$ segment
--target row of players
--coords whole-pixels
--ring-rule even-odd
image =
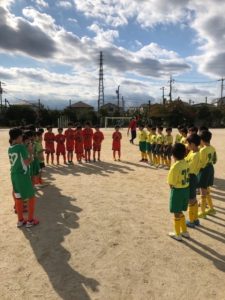
[[[169,169],[171,165],[172,151],[172,146],[174,143],[181,143],[187,146],[187,139],[188,135],[195,133],[196,135],[198,132],[198,128],[194,126],[188,128],[180,126],[178,126],[178,133],[175,138],[175,142],[172,133],[172,128],[170,127],[166,128],[166,133],[164,136],[163,132],[164,128],[162,126],[154,127],[150,124],[146,126],[147,132],[144,128],[145,126],[140,123],[138,127],[139,129],[138,135],[139,143],[139,149],[141,153],[141,162],[148,162],[152,165],[156,167],[164,167],[167,169]],[[206,127],[201,127],[200,132],[207,129]]]

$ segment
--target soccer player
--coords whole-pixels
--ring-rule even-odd
[[[185,145],[186,147],[187,145],[187,135],[188,131],[187,128],[182,128],[181,130],[181,134],[182,136],[180,142],[181,143]]]
[[[94,134],[93,135],[93,161],[96,162],[96,151],[98,154],[98,161],[100,161],[101,146],[103,139],[104,141],[104,136],[102,132],[101,133],[100,128],[98,124],[96,127],[95,125],[95,130],[96,130]]]
[[[217,156],[216,151],[214,147],[210,145],[210,142],[212,137],[212,133],[209,131],[205,130],[201,132],[200,137],[201,141],[200,158],[200,170],[198,178],[199,180],[199,185],[201,192],[201,211],[198,216],[205,219],[207,214],[215,214],[216,212],[213,206],[212,199],[210,193],[210,188],[213,184],[214,180],[214,170],[213,163],[214,165],[217,161]],[[209,208],[206,212],[206,203],[208,204]]]
[[[82,126],[79,124],[78,124],[76,129],[74,137],[75,143],[75,150],[77,161],[78,163],[82,163],[82,159],[84,150],[84,143],[83,139]]]
[[[164,141],[163,128],[164,127],[160,126],[157,128],[156,143],[156,153],[157,163],[157,167],[162,166],[164,165],[163,156],[163,149]]]
[[[86,162],[91,162],[91,153],[93,138],[93,130],[92,130],[90,122],[86,122],[85,124],[85,128],[83,130],[84,147],[84,151],[85,159]]]
[[[189,206],[189,219],[186,223],[188,227],[195,228],[195,226],[199,226],[200,224],[198,217],[198,204],[196,196],[196,192],[198,184],[198,180],[197,176],[199,172],[200,168],[200,157],[199,153],[200,137],[195,133],[190,135],[187,139],[188,147],[189,152],[185,159],[187,162],[189,166],[189,172],[190,176],[189,181],[190,179],[189,186],[190,190],[189,203],[188,208]]]
[[[175,143],[180,143],[181,141],[182,136],[181,131],[182,128],[184,128],[180,125],[179,124],[177,128],[178,132],[178,133],[175,138]]]
[[[32,147],[28,147],[28,150],[22,142],[22,130],[18,128],[14,128],[9,130],[10,142],[10,146],[8,150],[8,154],[11,166],[11,179],[13,187],[13,191],[16,199],[16,208],[18,219],[17,227],[20,227],[24,225],[28,227],[39,224],[38,220],[34,219],[35,199],[35,194],[31,179],[29,172],[29,166],[32,160]],[[23,216],[23,204],[26,200],[28,203],[28,220],[26,221]]]
[[[45,168],[44,158],[44,154],[43,154],[45,150],[44,148],[43,150],[42,142],[42,138],[43,132],[39,129],[37,132],[36,148],[37,150],[38,157],[40,164],[39,180],[39,184],[43,184],[42,173],[43,168]]]
[[[57,144],[56,151],[57,161],[57,165],[59,165],[59,158],[61,154],[63,156],[64,164],[66,164],[66,159],[65,146],[65,142],[66,138],[64,134],[63,133],[63,128],[58,128],[58,133],[55,137],[55,140]]]
[[[139,128],[138,136],[139,142],[139,149],[141,153],[141,158],[140,162],[148,162],[146,150],[147,150],[146,147],[147,134],[145,130],[144,131],[144,126],[143,124],[139,124],[138,128]]]
[[[156,131],[156,127],[152,127],[151,130],[151,146],[153,158],[153,165],[156,166],[157,166],[157,162],[156,149],[156,137],[157,139]]]
[[[136,133],[137,121],[135,117],[133,117],[130,122],[128,128],[127,135],[129,135],[129,131],[131,131],[131,136],[130,143],[134,144],[134,139],[136,139]]]
[[[47,127],[47,131],[44,135],[45,146],[46,158],[47,164],[49,164],[49,157],[51,154],[51,163],[54,164],[54,156],[55,150],[54,146],[55,136],[53,132],[52,131],[52,127],[50,126]]]
[[[71,164],[73,163],[73,155],[75,143],[74,136],[75,136],[75,132],[72,127],[73,127],[73,123],[69,122],[68,124],[68,128],[65,132],[64,134],[66,138],[66,143],[67,157],[68,163]]]
[[[167,168],[170,168],[171,164],[172,148],[173,142],[172,129],[173,128],[169,127],[165,129],[167,134],[164,136],[164,152],[163,150],[164,158],[164,163]]]
[[[196,126],[192,126],[188,128],[188,135],[197,134],[198,134],[198,128]]]
[[[151,124],[148,124],[147,127],[147,132],[148,130],[147,134],[146,147],[146,151],[149,158],[150,165],[153,165],[152,147],[151,141],[152,137],[152,128]]]
[[[182,237],[189,238],[190,236],[188,232],[187,233],[187,228],[185,218],[183,211],[187,211],[189,196],[189,168],[188,164],[184,159],[186,153],[186,149],[184,145],[180,143],[176,143],[172,149],[172,153],[175,163],[172,165],[168,174],[168,183],[170,186],[170,212],[174,214],[174,232],[170,232],[169,236],[179,241],[182,241]]]
[[[115,162],[117,160],[116,157],[116,153],[118,153],[118,161],[120,161],[121,157],[121,143],[122,135],[120,131],[119,132],[120,126],[118,125],[115,126],[115,131],[112,136],[113,141],[112,142],[113,157]]]

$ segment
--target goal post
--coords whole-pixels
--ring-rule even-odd
[[[110,127],[115,127],[113,126],[119,125],[121,127],[128,127],[129,123],[129,122],[131,119],[131,117],[105,117],[105,128],[107,128],[109,124],[110,123]],[[109,122],[110,120],[111,122]]]

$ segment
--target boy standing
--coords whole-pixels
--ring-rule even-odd
[[[184,145],[176,142],[172,149],[172,153],[175,163],[171,167],[168,176],[168,182],[170,186],[170,212],[174,214],[174,232],[169,233],[169,236],[179,241],[182,241],[182,237],[189,238],[190,236],[188,232],[187,233],[187,228],[185,218],[183,211],[187,211],[189,196],[189,168],[188,164],[184,159],[186,153],[186,149]]]
[[[196,224],[198,227],[200,224],[198,217],[198,204],[196,196],[196,192],[198,184],[198,180],[197,176],[199,172],[200,168],[200,157],[198,148],[200,144],[200,137],[196,134],[192,134],[187,138],[188,148],[189,152],[185,159],[187,162],[189,166],[190,180],[189,184],[190,186],[189,209],[189,219],[186,223],[188,227],[195,228]]]
[[[163,128],[164,127],[160,126],[156,129],[158,129],[158,132],[156,138],[156,150],[157,162],[157,166],[162,166],[164,165],[163,156],[163,149],[164,141]]]
[[[164,152],[163,150],[164,158],[165,167],[170,168],[171,164],[172,149],[173,141],[173,137],[171,133],[172,133],[172,128],[168,127],[167,129],[166,127],[166,133],[167,133],[164,138]]]
[[[120,161],[121,155],[121,143],[122,135],[120,131],[119,132],[120,126],[118,125],[115,126],[115,131],[112,136],[113,141],[112,143],[113,157],[115,162],[116,160],[116,153],[118,153],[118,161]]]
[[[146,150],[147,150],[146,147],[147,134],[145,130],[144,131],[144,126],[145,125],[141,124],[139,126],[138,139],[139,137],[139,149],[141,153],[141,158],[140,162],[148,162]]]
[[[18,128],[14,128],[9,131],[10,139],[11,144],[8,150],[8,154],[11,166],[11,179],[13,187],[13,191],[16,199],[16,208],[18,219],[17,227],[20,227],[26,224],[26,227],[30,227],[39,223],[39,220],[34,219],[35,199],[35,194],[31,179],[29,172],[29,166],[32,160],[32,153],[33,149],[29,146],[27,151],[26,147],[22,143],[22,131]],[[28,200],[28,219],[26,222],[23,216],[23,203]]]
[[[94,127],[96,131],[93,136],[93,161],[96,162],[96,152],[98,152],[98,161],[100,161],[101,146],[103,139],[104,141],[104,136],[102,132],[101,133],[100,128],[98,125]]]
[[[198,178],[199,180],[199,185],[201,192],[201,212],[199,213],[199,217],[205,218],[207,214],[215,214],[216,212],[213,206],[212,199],[210,193],[210,186],[212,186],[214,181],[214,170],[213,163],[214,165],[217,161],[217,156],[216,151],[214,147],[210,145],[210,142],[212,137],[212,133],[209,131],[204,130],[206,131],[202,131],[200,135],[202,149],[201,147],[200,152],[200,170]],[[207,202],[209,208],[206,212],[206,202]]]
[[[73,154],[75,142],[74,139],[75,131],[71,128],[73,127],[73,123],[69,122],[68,124],[68,128],[65,132],[66,142],[67,158],[69,164],[71,164],[73,161]]]
[[[85,161],[87,162],[91,162],[91,153],[93,137],[93,130],[92,130],[90,122],[86,122],[85,125],[85,127],[83,131],[84,145],[84,149]]]
[[[55,136],[55,140],[57,144],[56,150],[57,162],[58,166],[59,164],[59,158],[61,154],[63,156],[64,164],[66,164],[65,147],[65,140],[66,138],[64,134],[63,133],[63,128],[58,128],[58,134]]]
[[[54,146],[55,136],[53,132],[52,131],[52,127],[50,126],[47,127],[47,131],[44,135],[45,146],[46,156],[46,160],[48,165],[49,163],[49,157],[51,154],[51,163],[54,164],[54,156],[55,150]]]

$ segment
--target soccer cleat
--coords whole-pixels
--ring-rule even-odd
[[[200,222],[198,218],[197,220],[194,221],[194,223],[196,226],[200,226]]]
[[[186,223],[187,227],[191,228],[195,228],[195,224],[193,221],[193,223],[189,221],[186,221]]]
[[[201,218],[205,219],[207,217],[206,213],[199,212],[198,215],[199,218]]]
[[[187,232],[183,232],[181,233],[182,237],[189,239],[190,238],[190,234]]]
[[[26,224],[26,228],[30,228],[31,227],[39,224],[39,220],[35,219],[34,219],[30,221],[27,221]]]
[[[216,210],[213,208],[211,209],[206,210],[206,214],[209,215],[215,215],[216,214]]]
[[[19,228],[26,224],[26,222],[23,218],[23,220],[17,222],[17,227]]]
[[[181,234],[177,235],[176,233],[172,232],[170,232],[169,235],[170,237],[178,241],[182,241],[182,237]]]

